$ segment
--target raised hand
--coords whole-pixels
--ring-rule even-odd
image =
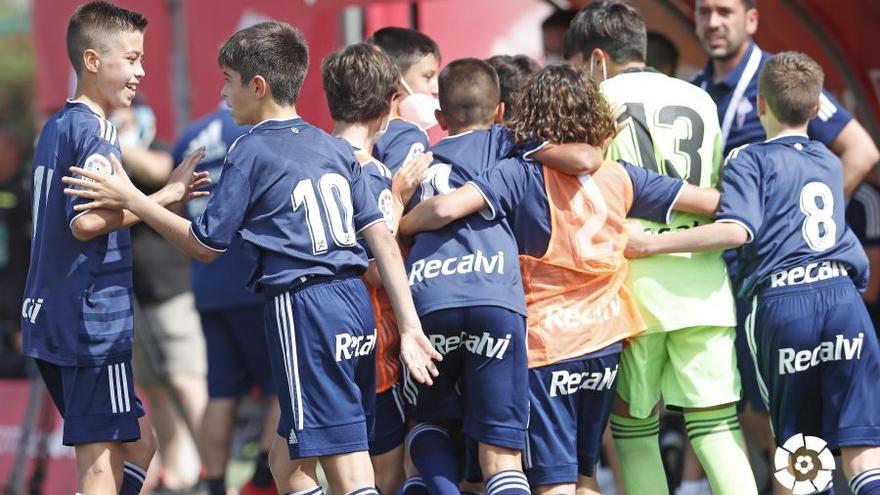
[[[195,195],[192,194],[196,192],[193,188],[194,181],[198,180],[202,182],[197,188],[207,184],[211,181],[204,182],[204,175],[194,173],[195,168],[204,157],[207,149],[203,146],[194,151],[185,157],[181,164],[174,169],[169,177],[167,185],[162,189],[171,195],[171,202],[187,201],[194,198],[206,195],[207,193]]]
[[[401,332],[401,339],[400,356],[413,378],[420,383],[430,385],[434,384],[432,378],[438,376],[439,372],[434,361],[442,361],[443,357],[431,344],[427,338],[421,330],[414,330]]]

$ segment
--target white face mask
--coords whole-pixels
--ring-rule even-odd
[[[399,105],[399,112],[402,118],[417,125],[422,129],[427,130],[437,125],[435,113],[440,107],[438,99],[430,95],[421,93],[414,93],[405,81],[401,80],[401,83],[408,93],[402,100]]]
[[[386,115],[380,125],[380,129],[376,133],[374,137],[374,142],[381,138],[387,131],[390,124],[390,115]]]
[[[595,65],[595,59],[591,54],[590,59],[590,66],[589,73],[591,79],[596,80],[594,73]],[[602,71],[602,79],[600,83],[607,80],[607,66],[605,62],[604,57],[601,63]]]

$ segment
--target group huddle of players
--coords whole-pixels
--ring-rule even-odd
[[[215,174],[202,161],[208,150],[195,144],[161,191],[146,197],[131,184],[119,162],[119,143],[106,112],[130,104],[142,76],[144,17],[100,1],[77,8],[68,31],[68,50],[79,79],[76,97],[45,124],[34,161],[34,242],[23,317],[25,351],[34,358],[64,420],[64,444],[75,445],[82,494],[137,493],[156,446],[131,378],[131,257],[127,226],[141,220],[200,263],[234,259],[225,269],[247,267],[247,287],[264,297],[265,350],[282,413],[269,461],[279,494],[319,495],[318,462],[334,494],[485,492],[490,495],[599,493],[594,473],[608,425],[627,494],[668,492],[658,444],[659,404],[683,411],[688,438],[715,494],[758,494],[735,412],[741,393],[735,346],[735,293],[746,302],[745,335],[778,446],[797,433],[819,437],[842,454],[844,470],[856,495],[880,493],[880,427],[872,378],[880,370],[878,340],[857,290],[867,279],[867,257],[843,219],[843,174],[839,158],[806,135],[808,122],[821,111],[822,69],[808,56],[790,51],[761,59],[757,112],[769,140],[722,153],[727,134],[712,98],[701,87],[660,74],[645,65],[646,29],[638,11],[624,2],[598,1],[586,6],[573,20],[565,42],[576,51],[570,64],[534,67],[515,57],[452,60],[438,75],[440,52],[430,39],[414,30],[386,28],[325,58],[321,77],[335,127],[331,135],[300,119],[295,105],[309,61],[306,40],[286,23],[263,22],[234,33],[218,52],[227,109],[215,116],[235,138]],[[825,490],[831,474],[791,468],[790,480]],[[436,123],[449,135],[429,148],[424,129]],[[729,274],[721,251],[736,248]],[[186,202],[189,220],[171,211]],[[225,379],[215,369],[208,381]]]

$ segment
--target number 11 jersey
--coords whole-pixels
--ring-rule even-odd
[[[629,69],[603,82],[600,88],[612,108],[625,103],[626,109],[618,120],[629,124],[614,139],[605,157],[614,160],[620,159],[663,175],[683,179],[697,187],[717,187],[722,156],[720,143],[721,133],[715,104],[705,91],[684,81],[669,77],[650,68]],[[665,254],[632,261],[626,283],[633,291],[647,326],[647,332],[668,331],[697,326],[731,327],[735,325],[735,309],[725,264],[719,252]],[[668,225],[642,220],[643,228],[654,234],[676,231],[710,223],[712,219],[699,215],[678,212]]]

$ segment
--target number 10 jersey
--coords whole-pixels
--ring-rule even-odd
[[[705,91],[684,81],[669,77],[648,68],[628,70],[602,83],[601,88],[612,109],[624,103],[627,107],[617,121],[629,123],[614,139],[606,154],[607,159],[623,159],[633,164],[667,176],[684,179],[690,184],[701,187],[714,187],[718,184],[721,159],[721,132],[715,104]],[[734,304],[725,264],[720,252],[660,254],[632,261],[627,281],[636,298],[647,326],[647,332],[667,331],[696,326],[735,326]],[[642,220],[643,228],[655,235],[694,227],[712,222],[708,217],[678,212],[668,225]]]

